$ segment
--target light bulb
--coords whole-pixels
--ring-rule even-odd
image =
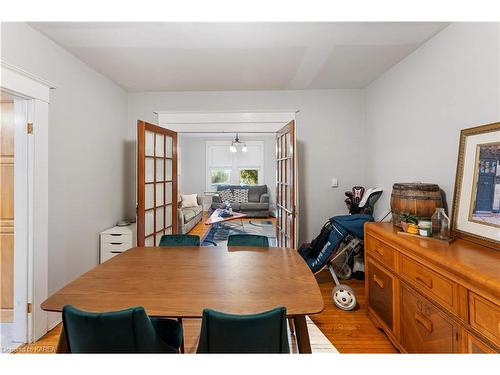
[[[243,144],[242,151],[243,152],[247,152],[247,148],[246,144]]]
[[[230,150],[232,153],[236,153],[237,151],[236,146],[235,148],[234,144],[231,144],[230,149]]]

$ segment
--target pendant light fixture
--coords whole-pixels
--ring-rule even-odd
[[[243,152],[247,152],[247,147],[246,143],[240,141],[239,138],[238,133],[236,133],[236,137],[235,138],[231,143],[230,150],[232,153],[236,153],[238,151],[237,147],[241,146],[241,151]]]

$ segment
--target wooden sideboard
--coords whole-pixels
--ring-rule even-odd
[[[449,244],[447,242],[398,234],[391,223],[366,223],[365,228],[365,259],[366,275],[365,282],[368,300],[368,314],[377,326],[384,331],[392,342],[401,352],[414,353],[500,353],[500,252],[460,239],[456,240]]]

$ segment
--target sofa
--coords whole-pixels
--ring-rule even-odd
[[[250,217],[269,217],[270,199],[267,185],[254,185],[250,186],[230,185],[217,185],[217,191],[229,189],[233,192],[236,189],[248,189],[248,203],[230,202],[231,206],[234,211],[245,213]],[[213,196],[211,207],[212,210],[218,209],[222,202],[220,197],[217,194]]]
[[[203,198],[198,195],[197,200],[198,206],[196,207],[182,208],[182,202],[178,202],[178,234],[186,234],[202,219],[203,207]]]

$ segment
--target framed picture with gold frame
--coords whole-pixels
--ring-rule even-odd
[[[452,221],[452,230],[455,236],[471,240],[496,249],[500,249],[500,122],[461,130],[453,206]]]

